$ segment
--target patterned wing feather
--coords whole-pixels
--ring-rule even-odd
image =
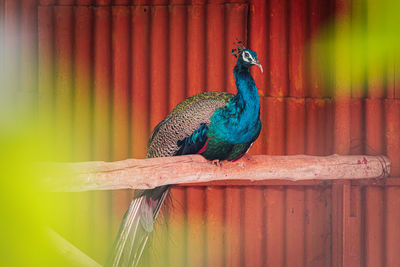
[[[158,157],[173,156],[179,148],[177,142],[189,136],[203,123],[209,125],[211,117],[215,110],[222,107],[229,102],[229,99],[233,97],[233,94],[222,92],[207,92],[205,93],[201,93],[188,98],[176,106],[172,112],[161,122],[156,126],[148,142],[148,152],[147,157]]]

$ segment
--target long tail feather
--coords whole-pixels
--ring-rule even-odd
[[[126,266],[137,266],[145,248],[146,244],[153,229],[154,222],[169,191],[169,189],[167,189],[158,200],[148,201],[147,196],[143,196],[133,199],[128,209],[123,218],[117,238],[114,244],[111,256],[108,261],[107,266],[119,267]]]

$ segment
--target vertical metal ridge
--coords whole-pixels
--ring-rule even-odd
[[[190,5],[188,7],[187,38],[188,42],[187,51],[187,87],[187,96],[191,96],[204,91],[206,83],[205,82],[205,73],[206,65],[205,58],[203,54],[206,51],[205,46],[205,6],[201,5]]]
[[[366,205],[365,224],[365,255],[366,259],[365,262],[367,267],[371,266],[383,266],[384,254],[384,244],[385,240],[384,229],[384,198],[383,189],[379,187],[371,187],[366,187],[365,195]]]
[[[69,7],[59,7],[54,9],[55,15],[55,85],[55,118],[56,140],[57,145],[63,153],[60,154],[61,160],[71,160],[72,152],[72,115],[73,85],[73,42],[74,38],[73,23],[73,8]]]
[[[129,112],[129,106],[130,76],[129,70],[130,66],[130,11],[129,7],[123,6],[116,6],[111,8],[111,27],[112,41],[111,45],[112,73],[112,95],[111,109],[112,127],[111,139],[112,151],[112,160],[126,159],[129,155]],[[122,217],[127,209],[132,198],[129,190],[112,191],[112,203],[113,208],[112,217],[113,237],[115,237]]]
[[[54,51],[55,53],[54,34],[54,23],[55,19],[52,7],[39,7],[38,10],[38,112],[41,125],[45,129],[52,129],[52,125],[54,117],[54,94],[55,82],[54,75],[55,64],[54,60],[55,58]]]
[[[167,115],[168,103],[168,50],[168,7],[164,6],[151,7],[151,20],[150,57],[150,122],[151,130]],[[140,51],[135,51],[135,53],[140,53]]]
[[[112,136],[111,127],[111,115],[110,113],[112,105],[111,91],[112,85],[112,40],[111,36],[112,18],[112,12],[110,7],[103,7],[99,6],[93,10],[93,52],[94,57],[93,61],[93,93],[92,97],[93,109],[93,131],[92,140],[93,149],[92,151],[94,160],[111,160],[111,140]],[[93,244],[93,250],[95,251],[94,258],[101,263],[105,263],[114,240],[113,229],[113,211],[112,192],[94,192],[91,203],[93,206],[93,219],[97,222],[93,224],[93,235],[99,238]]]
[[[247,42],[246,29],[247,25],[247,5],[241,4],[225,4],[225,43],[224,56],[225,54],[225,87],[224,91],[232,93],[236,93],[236,87],[234,79],[232,73],[233,68],[236,63],[236,58],[230,55],[230,50],[234,47],[233,42],[237,42],[239,40]]]
[[[383,136],[385,128],[384,122],[383,109],[383,104],[381,99],[365,99],[365,128],[366,132],[365,141],[366,139],[365,146],[365,153],[371,155],[379,155],[384,153],[384,140]]]
[[[367,78],[368,93],[367,94],[369,98],[382,98],[386,97],[386,92],[384,84],[384,77],[385,71],[384,66],[381,66],[381,64],[373,64],[371,59],[367,54],[367,68],[366,72]],[[381,20],[377,15],[381,12],[378,12],[379,8],[379,4],[374,1],[370,0],[366,0],[366,34],[374,35],[374,31],[380,30],[378,31],[384,30],[377,27],[380,27],[377,22]],[[368,50],[368,40],[372,39],[368,37],[366,46]]]
[[[385,266],[389,267],[393,267],[399,264],[400,260],[400,255],[398,252],[398,248],[400,241],[400,229],[398,226],[400,223],[400,214],[399,210],[400,204],[400,187],[387,187],[385,190],[385,195],[386,199],[385,201],[386,205],[385,212],[385,248],[383,256],[385,260]]]
[[[205,250],[206,256],[206,266],[223,266],[224,260],[224,253],[225,253],[223,244],[225,227],[224,222],[224,210],[225,204],[224,191],[225,189],[221,187],[210,186],[206,188],[205,196],[206,198],[205,208],[206,212],[206,223],[205,221],[206,230]]]
[[[132,38],[131,47],[131,60],[132,64],[131,77],[131,85],[132,91],[131,108],[132,118],[131,116],[132,131],[131,135],[132,145],[133,157],[138,158],[145,158],[147,151],[147,141],[151,131],[150,126],[150,65],[147,63],[150,56],[150,48],[148,44],[150,41],[150,26],[151,6],[137,6],[131,8],[131,34]]]
[[[112,75],[111,34],[111,8],[107,7],[99,7],[94,10],[94,35],[93,39],[94,45],[94,61],[93,80],[94,84],[93,99],[93,154],[95,160],[111,160],[111,115],[110,113],[112,101],[111,95],[112,81],[111,73]]]
[[[364,121],[365,113],[365,105],[362,99],[357,99],[353,98],[350,103],[351,107],[350,122],[350,134],[351,138],[350,143],[350,153],[352,154],[359,155],[364,153],[365,128],[365,119]]]
[[[268,238],[266,240],[266,252],[265,250],[266,264],[268,266],[284,266],[285,258],[285,244],[284,246],[285,238],[284,234],[285,216],[285,206],[284,202],[285,196],[285,188],[281,186],[266,187],[265,194],[265,199],[268,200],[266,204],[266,233]]]
[[[187,203],[188,207],[187,214],[187,256],[189,265],[196,266],[203,266],[205,263],[205,252],[203,244],[205,243],[205,227],[204,223],[205,219],[205,187],[188,187],[187,190]]]
[[[265,103],[265,116],[263,120],[264,124],[265,129],[265,139],[266,153],[270,155],[285,155],[285,142],[286,138],[285,133],[285,99],[283,98],[267,97]]]
[[[288,51],[287,28],[287,0],[282,1],[280,0],[272,0],[270,3],[270,12],[269,16],[270,28],[270,42],[269,49],[270,61],[269,65],[270,69],[270,90],[268,95],[280,97],[288,95],[288,66],[287,57]]]
[[[385,154],[390,158],[392,162],[391,169],[391,175],[395,177],[400,175],[400,119],[399,121],[400,115],[400,100],[396,99],[386,99],[384,103],[385,105],[385,133],[386,131],[385,140],[385,146],[386,144]]]
[[[224,5],[208,4],[206,7],[206,47],[206,60],[207,64],[206,73],[206,91],[225,91],[225,84],[224,79],[225,75],[229,75],[233,72],[225,73],[225,58],[231,56],[225,48],[225,10]]]
[[[18,109],[24,111],[28,110],[33,111],[37,110],[37,69],[37,42],[38,44],[37,35],[37,0],[22,0],[20,4],[20,41],[21,39],[19,71],[24,74],[23,75],[20,80],[20,85],[19,92],[17,96],[17,100]]]
[[[286,254],[285,252],[286,259],[285,261],[287,266],[304,266],[304,249],[305,237],[304,233],[305,227],[305,222],[304,218],[305,210],[305,196],[304,194],[305,188],[300,186],[292,187],[290,186],[286,188],[285,205],[286,203],[285,214],[285,223],[286,227],[285,231],[286,235],[285,234]]]
[[[326,114],[327,100],[315,99],[309,98],[305,100],[306,110],[306,127],[305,140],[305,153],[311,155],[325,155],[326,140],[325,142],[326,137],[324,133],[325,127],[324,123],[327,122],[325,118]]]
[[[244,247],[244,257],[246,266],[262,266],[263,258],[264,254],[262,250],[263,249],[262,242],[263,237],[259,234],[263,232],[262,231],[263,220],[262,216],[263,214],[261,209],[263,208],[263,187],[249,187],[244,189],[244,199],[242,199],[244,206],[244,239],[242,244]]]
[[[72,109],[73,159],[79,161],[86,161],[91,160],[91,116],[92,70],[91,60],[93,43],[92,42],[92,10],[85,6],[73,7],[74,16],[73,33],[73,72],[72,72],[74,92],[72,102]],[[83,250],[93,254],[93,244],[90,236],[93,234],[91,226],[93,215],[90,202],[92,198],[91,192],[83,192],[77,194],[74,200],[74,213],[76,217],[73,222],[73,228],[79,230],[76,232],[87,233],[78,237],[80,246]]]
[[[8,111],[15,113],[18,93],[20,90],[20,71],[20,64],[21,36],[20,30],[21,24],[20,17],[21,19],[21,6],[20,1],[8,0],[4,0],[4,16],[3,20],[4,34],[4,65],[4,86],[7,90],[3,90],[3,100],[2,105],[7,108]]]
[[[285,154],[289,155],[300,154],[305,154],[305,145],[306,123],[306,102],[304,98],[286,98],[286,106],[285,117],[286,123],[285,127],[286,131],[286,137],[285,141],[286,143]]]
[[[253,50],[257,53],[259,60],[265,70],[263,74],[257,69],[250,70],[255,80],[258,89],[262,95],[267,95],[269,92],[270,64],[269,66],[270,60],[269,38],[270,27],[268,19],[270,13],[269,6],[270,5],[269,1],[261,1],[251,0],[249,4],[248,17],[248,38],[249,48]]]
[[[288,75],[289,95],[295,97],[304,97],[306,94],[307,77],[306,72],[306,51],[307,23],[307,6],[304,1],[291,0],[293,1],[289,1],[288,10],[288,59]]]
[[[185,6],[173,5],[169,7],[169,60],[169,100],[168,113],[179,103],[185,99],[185,79],[187,75],[187,63],[185,52],[187,49],[187,43],[185,38],[181,38],[187,33],[187,7]]]
[[[225,239],[226,247],[224,256],[225,260],[226,266],[232,266],[236,267],[243,266],[241,262],[241,251],[242,247],[241,236],[241,231],[243,230],[241,227],[242,211],[241,198],[242,192],[241,194],[242,188],[240,187],[228,186],[226,189],[225,201],[226,205],[224,206],[226,217],[225,224],[226,230]]]

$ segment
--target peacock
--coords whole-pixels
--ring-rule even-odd
[[[177,105],[168,116],[157,125],[149,138],[147,158],[173,156],[192,154],[199,154],[211,161],[215,160],[219,161],[226,160],[231,161],[236,160],[243,156],[258,137],[261,129],[260,114],[260,105],[258,91],[254,81],[249,71],[250,67],[256,65],[263,71],[262,67],[255,52],[245,47],[239,41],[236,48],[232,50],[232,54],[237,58],[233,73],[237,89],[237,95],[225,92],[206,92],[189,97]],[[109,266],[137,266],[150,234],[153,229],[153,224],[159,212],[161,207],[169,192],[169,186],[163,186],[148,190],[135,190],[134,198],[125,214],[108,263]]]

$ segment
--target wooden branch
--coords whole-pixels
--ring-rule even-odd
[[[228,162],[224,161],[219,164],[208,161],[199,155],[188,155],[186,156],[145,159],[130,159],[113,162],[50,163],[40,165],[40,170],[47,190],[56,191],[73,191],[131,189],[148,189],[163,185],[206,182],[218,180],[248,180],[255,181],[271,179],[279,179],[297,181],[301,180],[320,179],[328,180],[335,179],[350,179],[383,178],[389,176],[390,160],[383,156],[343,156],[333,155],[324,157],[300,155],[292,156],[269,156],[265,155],[247,156],[235,162]]]

